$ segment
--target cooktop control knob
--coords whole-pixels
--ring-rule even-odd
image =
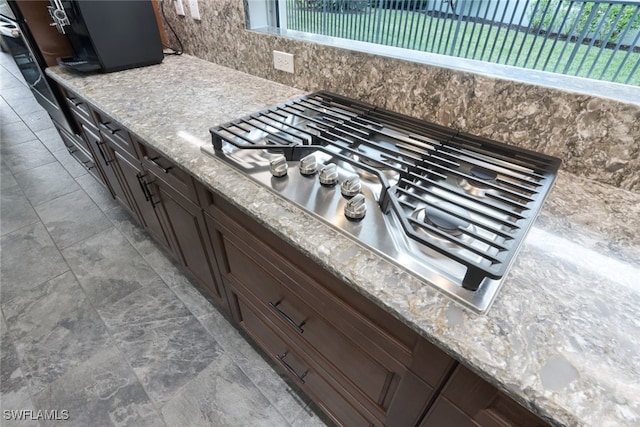
[[[317,171],[317,163],[316,158],[314,154],[310,154],[300,159],[299,165],[300,173],[306,176],[314,175]]]
[[[353,175],[341,182],[341,192],[344,197],[350,198],[360,193],[361,189],[361,184],[359,176]]]
[[[321,184],[327,186],[331,186],[335,185],[338,181],[338,174],[337,167],[334,163],[330,163],[321,168],[319,175],[319,180]]]
[[[365,217],[366,211],[365,198],[363,194],[358,194],[353,197],[347,201],[344,210],[345,215],[348,219],[358,221]]]
[[[284,155],[280,155],[270,161],[270,170],[271,174],[275,177],[283,177],[287,175],[288,165],[286,159]]]

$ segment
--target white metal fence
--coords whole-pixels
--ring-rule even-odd
[[[279,7],[283,9],[281,26],[294,30],[496,63],[640,86],[640,1],[562,0],[279,0]]]

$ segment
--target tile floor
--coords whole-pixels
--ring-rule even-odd
[[[328,423],[313,404],[279,373],[197,290],[192,280],[153,242],[109,196],[104,188],[70,157],[43,109],[36,103],[8,54],[0,54],[0,159],[0,268],[1,298],[0,425],[131,426],[319,426]],[[68,420],[7,420],[5,410],[32,410],[35,418],[43,410],[68,410]]]

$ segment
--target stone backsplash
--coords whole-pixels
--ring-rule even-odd
[[[327,90],[374,104],[398,112],[477,135],[557,156],[563,160],[563,170],[640,193],[640,105],[471,73],[358,52],[246,30],[243,0],[206,0],[199,2],[201,21],[195,21],[189,16],[177,17],[173,7],[165,5],[165,14],[183,42],[185,52],[212,62],[308,91]],[[275,70],[272,64],[272,50],[286,51],[295,55],[295,75]],[[168,38],[175,44],[171,31],[167,29]]]

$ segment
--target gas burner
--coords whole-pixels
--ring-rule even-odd
[[[464,241],[469,241],[472,239],[462,230],[475,231],[475,226],[469,222],[470,216],[466,210],[453,204],[445,202],[440,202],[416,209],[410,216],[420,224],[424,224],[429,225],[446,234]],[[454,248],[459,246],[451,239],[433,232],[425,227],[418,227],[418,231],[445,244],[447,247]]]
[[[353,152],[350,156],[354,161],[379,171],[386,177],[389,182],[397,182],[399,175],[398,169],[402,167],[401,163],[390,158],[374,148],[365,145],[357,146],[357,154]],[[370,182],[378,182],[378,178],[377,174],[368,171],[364,169],[359,168],[354,171],[363,179]]]
[[[485,197],[487,193],[496,192],[492,187],[486,184],[492,183],[491,184],[495,183],[498,176],[497,172],[477,166],[472,166],[469,171],[468,175],[475,179],[459,178],[459,185],[465,192],[478,197]]]

